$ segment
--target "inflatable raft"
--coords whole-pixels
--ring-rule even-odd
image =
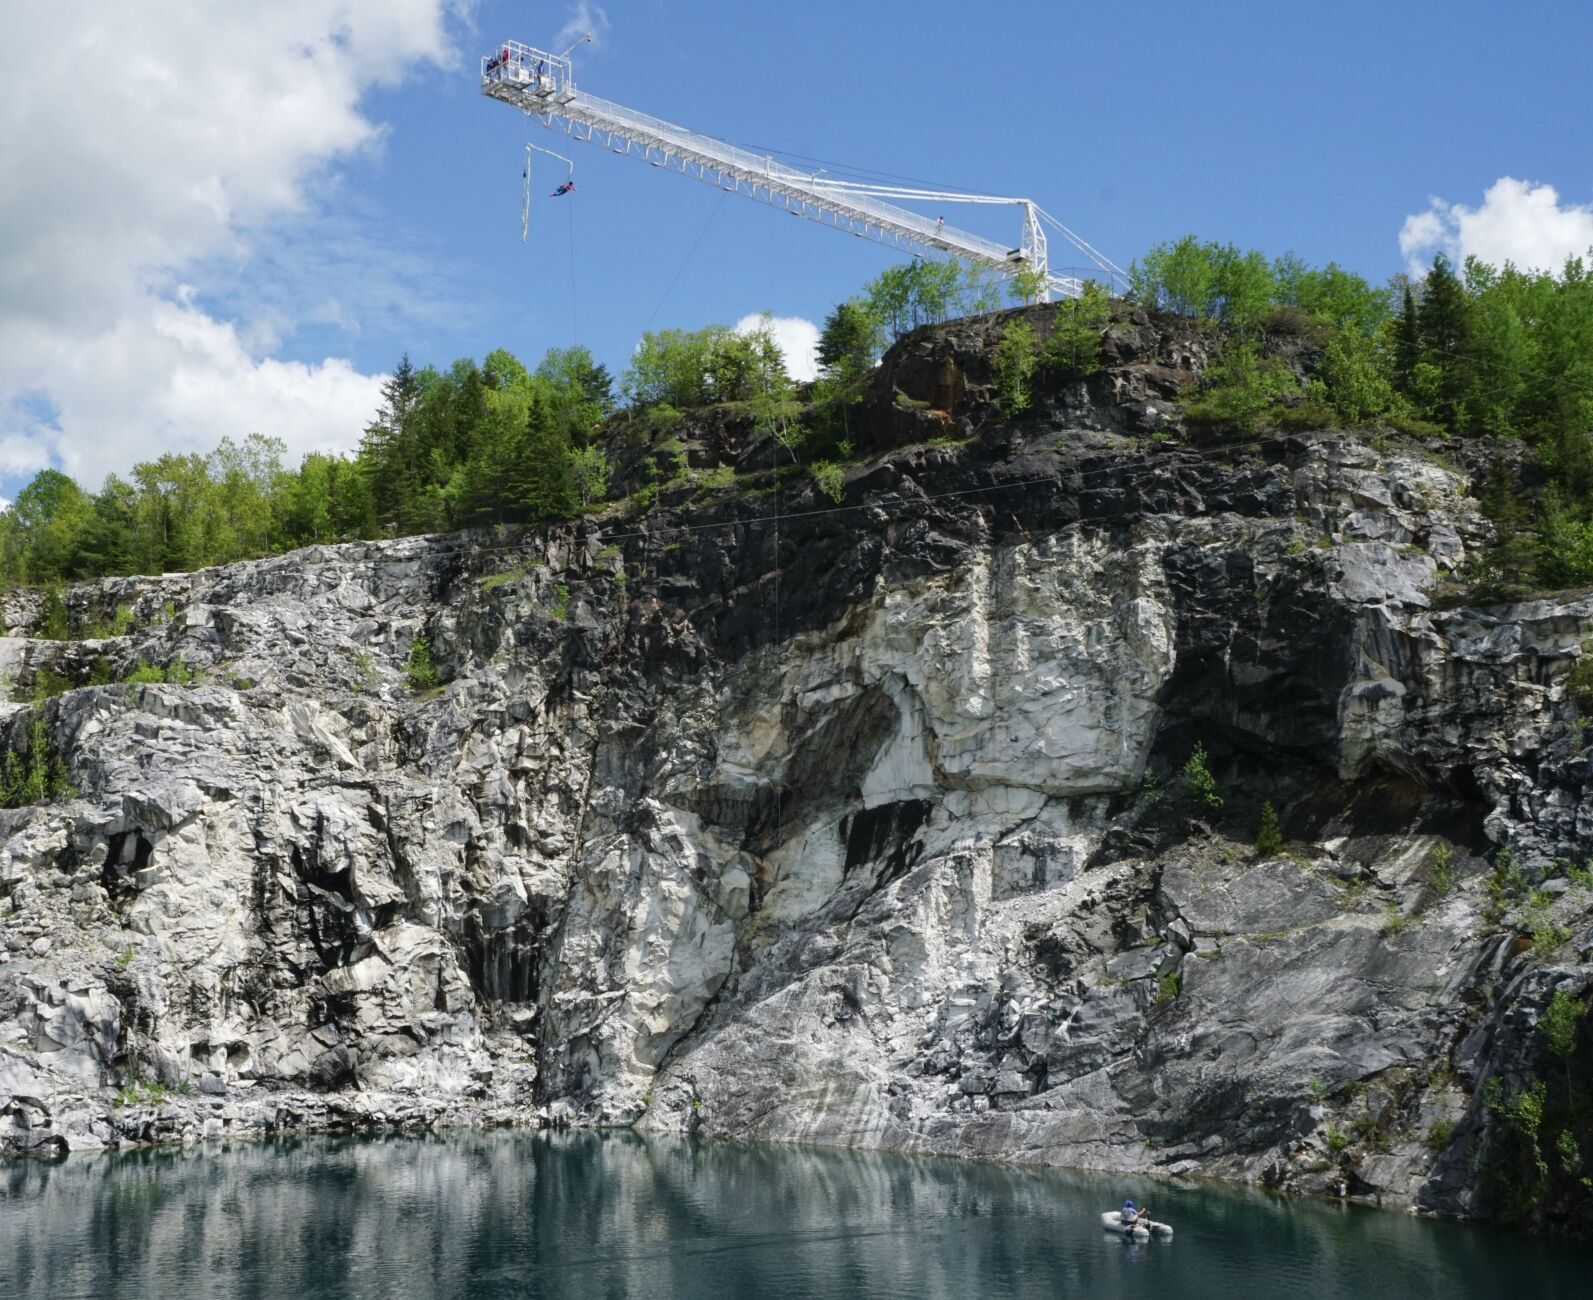
[[[1130,1226],[1124,1226],[1121,1211],[1114,1210],[1101,1214],[1102,1229],[1138,1240],[1147,1239],[1153,1235],[1164,1238],[1172,1238],[1173,1232],[1171,1226],[1164,1223],[1140,1219]]]

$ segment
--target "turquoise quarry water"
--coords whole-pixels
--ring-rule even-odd
[[[200,1297],[303,1300],[325,1297],[714,1297],[720,1299],[903,1297],[969,1300],[1056,1296],[1320,1300],[1331,1297],[1593,1296],[1593,1252],[1492,1231],[1208,1186],[1167,1186],[1106,1177],[883,1155],[610,1136],[490,1133],[388,1140],[315,1139],[0,1164],[0,1297]],[[1175,1240],[1132,1245],[1100,1231],[1098,1215],[1130,1195],[1176,1229]]]

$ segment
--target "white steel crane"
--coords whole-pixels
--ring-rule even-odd
[[[990,268],[1005,277],[1031,271],[1039,298],[1080,296],[1088,272],[1053,274],[1048,261],[1047,228],[1061,235],[1090,261],[1112,290],[1127,289],[1127,276],[1117,265],[1027,198],[882,185],[806,172],[713,137],[651,117],[576,89],[569,53],[553,54],[511,40],[481,59],[481,92],[579,140],[589,141],[832,227],[917,255],[941,253]],[[890,200],[1011,206],[1023,209],[1022,235],[1017,247],[1004,245],[903,207]]]

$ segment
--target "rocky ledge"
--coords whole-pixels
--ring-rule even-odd
[[[185,575],[105,581],[70,593],[80,622],[128,609],[134,629],[104,642],[35,640],[28,593],[9,596],[0,659],[16,699],[0,726],[23,768],[59,754],[72,788],[0,816],[0,1147],[27,1153],[286,1129],[519,1122],[620,1125],[1243,1180],[1476,1216],[1512,1214],[1536,1160],[1569,1160],[1590,1137],[1552,1089],[1591,1060],[1586,1020],[1551,1045],[1540,1022],[1556,992],[1581,995],[1593,975],[1590,770],[1571,675],[1593,616],[1585,596],[1491,609],[1446,606],[1436,595],[1482,533],[1462,475],[1424,458],[1323,432],[1208,452],[1051,413],[965,441],[897,447],[849,470],[841,509],[794,482],[764,493],[676,488],[651,512],[542,530],[351,544]],[[1542,1121],[1529,1157],[1520,1106],[1536,1094]],[[412,650],[424,636],[442,684],[428,688]],[[1266,804],[1281,821],[1256,847]]]

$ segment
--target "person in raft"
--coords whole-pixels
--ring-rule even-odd
[[[1142,1220],[1148,1225],[1149,1221],[1148,1207],[1143,1207],[1136,1211],[1133,1200],[1125,1200],[1121,1215],[1122,1226],[1126,1228],[1133,1227]]]

